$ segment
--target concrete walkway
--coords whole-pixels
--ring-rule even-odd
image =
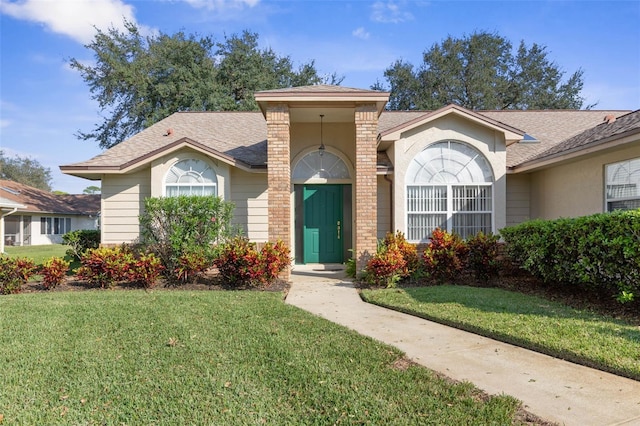
[[[338,269],[321,270],[324,266],[296,266],[292,273],[292,284],[286,302],[404,351],[409,358],[426,367],[459,381],[469,381],[490,394],[508,394],[521,400],[526,410],[544,419],[566,425],[640,425],[640,382],[581,366],[432,322],[362,302],[351,282]]]

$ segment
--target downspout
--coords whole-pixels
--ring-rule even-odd
[[[394,199],[393,180],[389,178],[389,174],[383,174],[384,178],[390,185],[390,228],[389,228],[391,233],[395,234],[394,223]]]
[[[10,212],[4,213],[0,215],[0,253],[4,254],[5,252],[5,224],[4,219],[5,217],[14,213],[18,210],[18,207],[14,207]]]

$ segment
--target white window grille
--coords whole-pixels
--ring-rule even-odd
[[[463,143],[454,141],[443,141],[431,145],[414,157],[408,168],[406,177],[407,213],[407,238],[412,241],[426,241],[436,227],[457,233],[464,238],[474,235],[481,231],[485,233],[493,232],[493,174],[487,160],[477,150]]]
[[[305,181],[321,179],[350,179],[349,171],[343,160],[336,155],[330,152],[312,151],[304,156],[296,165],[292,174],[293,179],[299,181]]]
[[[196,159],[188,159],[179,161],[171,167],[165,179],[165,196],[170,197],[182,195],[190,195],[217,196],[217,176],[214,170],[207,162]]]
[[[616,210],[630,210],[640,208],[640,158],[637,158],[606,165],[606,189],[605,198],[606,210],[610,212]]]

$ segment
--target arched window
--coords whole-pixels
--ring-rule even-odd
[[[606,205],[607,211],[622,210],[628,210],[640,208],[640,158],[636,158],[620,162],[606,165]]]
[[[295,180],[305,181],[315,179],[349,179],[350,177],[348,169],[345,163],[336,155],[330,152],[312,151],[303,157],[296,165],[291,176]]]
[[[492,232],[493,212],[493,176],[491,168],[484,156],[474,148],[461,142],[451,141],[442,141],[431,145],[415,156],[408,167],[405,181],[407,202],[407,238],[413,241],[426,241],[436,227],[457,233],[464,238],[474,235],[480,231],[487,233]]]
[[[181,195],[217,195],[217,175],[210,165],[205,161],[197,159],[186,159],[176,162],[170,169],[165,178],[164,184],[165,186],[165,196],[169,197]]]

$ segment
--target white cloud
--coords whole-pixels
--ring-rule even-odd
[[[222,10],[232,8],[241,8],[245,6],[253,7],[258,4],[260,0],[183,0],[194,8],[208,9],[206,10]]]
[[[18,19],[40,23],[50,31],[68,36],[81,43],[86,44],[92,40],[96,32],[95,27],[105,31],[112,27],[122,29],[124,19],[135,24],[134,8],[120,0],[20,0],[11,2],[3,1],[0,5],[0,13],[8,15]]]
[[[0,128],[5,128],[10,126],[11,124],[10,120],[4,119],[0,119]]]
[[[352,35],[357,38],[359,38],[365,40],[369,39],[370,35],[370,33],[366,31],[363,27],[360,27],[358,28],[352,32]]]
[[[401,10],[403,5],[404,7],[405,2],[398,3],[391,1],[386,2],[378,1],[373,4],[372,8],[371,19],[376,22],[387,23],[399,23],[411,20],[413,20],[413,15],[409,12]]]

